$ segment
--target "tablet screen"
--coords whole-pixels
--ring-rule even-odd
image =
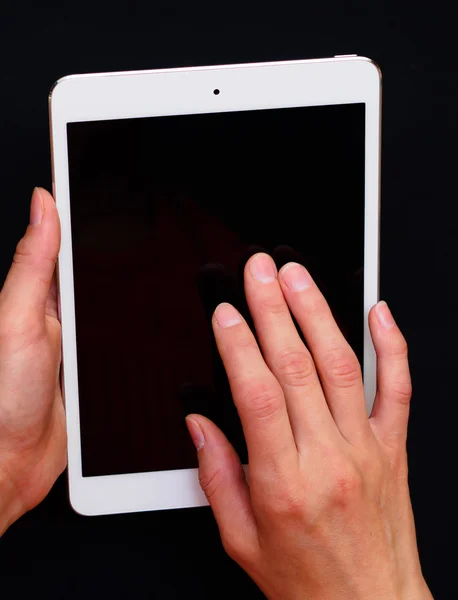
[[[79,398],[83,477],[197,467],[196,454],[183,421],[190,411],[205,414],[221,427],[246,463],[247,457],[241,428],[211,331],[210,317],[218,302],[229,301],[250,321],[243,292],[243,266],[250,256],[261,249],[270,253],[279,267],[291,260],[303,263],[322,288],[343,331],[362,364],[363,334],[364,203],[365,173],[365,104],[338,105],[71,123],[67,124],[77,343]]]

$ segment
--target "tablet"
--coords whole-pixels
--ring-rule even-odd
[[[210,317],[218,302],[231,301],[250,322],[244,295],[242,274],[245,261],[259,249],[271,253],[279,267],[293,259],[306,265],[326,296],[338,322],[362,364],[369,412],[375,393],[375,356],[367,324],[368,311],[378,298],[380,115],[380,72],[368,58],[351,56],[317,60],[69,76],[57,81],[50,95],[50,109],[54,191],[63,229],[58,268],[63,345],[62,383],[67,417],[70,503],[79,514],[90,515],[197,506],[207,503],[198,483],[196,455],[185,426],[185,414],[201,412],[220,425],[246,464],[247,454],[242,431],[211,331]]]

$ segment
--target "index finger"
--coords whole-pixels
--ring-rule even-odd
[[[253,334],[241,315],[232,305],[224,303],[218,306],[213,316],[213,327],[218,349],[224,364],[229,381],[234,401],[241,420],[247,445],[250,463],[257,472],[258,468],[273,470],[277,473],[289,471],[297,465],[298,455],[281,386],[265,363]]]

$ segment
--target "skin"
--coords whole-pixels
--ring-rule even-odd
[[[14,521],[43,500],[66,465],[66,436],[64,411],[59,382],[61,331],[57,313],[56,287],[53,277],[60,241],[60,224],[54,200],[45,190],[35,189],[31,201],[30,223],[24,236],[18,244],[11,268],[0,294],[0,535]]]
[[[411,388],[406,342],[385,303],[380,303],[370,311],[369,324],[378,357],[378,389],[371,418],[367,417],[361,371],[358,361],[335,322],[326,301],[304,267],[290,262],[278,274],[271,258],[264,253],[253,256],[245,267],[245,291],[261,348],[241,315],[231,305],[223,304],[214,311],[213,328],[245,434],[249,455],[249,481],[247,485],[238,457],[222,432],[204,416],[190,415],[186,422],[198,451],[200,480],[217,520],[225,550],[252,577],[268,598],[282,600],[432,599],[421,572],[408,486],[406,440]],[[301,340],[291,318],[292,312],[307,341],[308,350]]]
[[[411,389],[406,343],[385,303],[380,303],[370,311],[369,322],[378,357],[378,389],[372,416],[367,418],[360,364],[337,326],[325,300],[305,268],[290,262],[278,274],[271,258],[263,253],[251,258],[245,268],[245,290],[261,348],[241,315],[229,303],[218,306],[213,317],[214,333],[243,426],[249,453],[249,486],[235,451],[217,426],[200,414],[187,416],[187,425],[198,452],[200,482],[214,513],[226,551],[250,575],[269,599],[293,600],[432,599],[421,572],[407,479],[406,437]],[[53,275],[60,242],[59,219],[53,199],[45,190],[35,189],[31,205],[31,223],[19,244],[9,274],[0,295],[0,533],[44,498],[66,464],[65,421],[58,376],[60,365],[60,328]],[[291,317],[292,312],[303,333],[309,349],[303,344]]]

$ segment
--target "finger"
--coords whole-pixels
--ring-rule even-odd
[[[186,422],[189,432],[197,450],[199,465],[199,480],[202,488],[210,504],[218,525],[224,546],[229,553],[234,552],[253,551],[257,545],[257,535],[255,518],[252,511],[249,490],[240,461],[234,449],[220,429],[210,420],[200,415],[191,414],[186,417]]]
[[[282,390],[280,385],[265,363],[252,332],[237,310],[229,304],[221,304],[216,309],[213,320],[213,325],[216,342],[228,377],[234,401],[240,417],[247,445],[250,464],[253,468],[253,472],[262,472],[291,473],[291,469],[297,467],[297,452]]]
[[[378,438],[391,445],[400,445],[405,448],[412,387],[408,361],[408,350],[406,341],[400,330],[396,324],[388,307],[385,302],[379,302],[371,311],[369,315],[369,324],[377,356],[377,391],[370,422]]]
[[[30,223],[23,238],[18,243],[11,267],[1,293],[2,305],[8,309],[10,315],[16,314],[21,316],[33,313],[43,316],[44,322],[45,308],[60,246],[60,223],[55,203],[51,195],[43,189],[35,188],[32,197],[30,212]]]
[[[245,271],[245,287],[248,304],[252,315],[265,361],[282,386],[293,433],[298,445],[306,441],[314,432],[322,435],[325,427],[328,435],[335,430],[335,425],[330,414],[312,357],[302,341],[294,324],[288,307],[278,281],[275,264],[270,256],[260,252],[248,261]]]
[[[283,293],[290,308],[301,328],[316,365],[328,405],[337,426],[345,439],[351,441],[370,433],[365,404],[364,391],[360,366],[355,354],[338,327],[327,302],[307,271],[301,264],[290,263],[281,269],[279,278]]]

